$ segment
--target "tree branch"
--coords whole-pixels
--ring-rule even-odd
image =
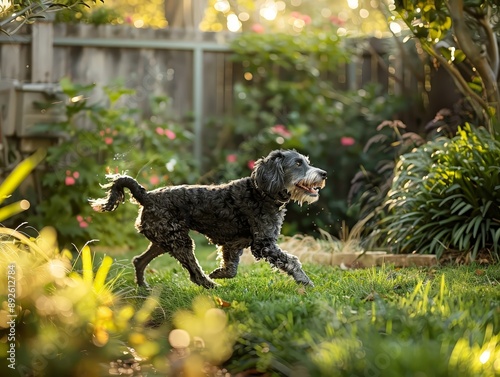
[[[449,64],[447,60],[431,47],[425,44],[421,45],[425,50],[427,52],[436,59],[437,59],[441,66],[445,68],[450,74],[454,80],[458,87],[465,97],[471,99],[471,104],[475,109],[478,114],[485,112],[488,114],[489,107],[487,102],[480,96],[471,89],[461,73],[454,64]]]
[[[457,42],[462,50],[473,65],[481,78],[487,99],[488,105],[494,108],[496,117],[500,117],[500,99],[496,77],[496,73],[489,64],[485,52],[478,46],[477,46],[471,37],[469,28],[467,26],[464,15],[464,5],[463,0],[448,0],[447,6],[453,21],[453,25]]]

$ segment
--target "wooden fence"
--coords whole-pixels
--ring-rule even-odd
[[[228,46],[229,34],[166,29],[162,30],[134,29],[130,27],[57,24],[49,22],[39,22],[12,36],[0,36],[0,80],[17,80],[21,83],[56,83],[63,77],[70,77],[73,81],[84,84],[93,83],[105,85],[122,78],[126,87],[133,88],[136,92],[127,105],[140,108],[147,114],[150,94],[166,94],[172,98],[174,111],[179,118],[190,112],[194,117],[195,145],[195,157],[201,161],[202,153],[203,129],[206,119],[223,115],[231,111],[234,83],[242,78],[242,69],[231,61]],[[368,82],[375,81],[383,85],[389,93],[411,95],[426,90],[418,81],[414,72],[406,69],[402,59],[389,51],[383,41],[372,39],[363,42],[364,48],[358,48],[359,53],[335,80],[345,89],[359,89]],[[446,105],[442,96],[438,100],[428,100],[432,105],[428,114],[423,114],[417,105],[401,116],[406,122],[417,123],[423,118],[430,120],[437,110]],[[452,87],[446,76],[438,87]],[[7,109],[2,109],[4,119]],[[2,95],[0,90],[0,107]]]

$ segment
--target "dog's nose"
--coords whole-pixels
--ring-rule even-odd
[[[319,171],[319,175],[324,179],[328,178],[327,177],[327,172],[323,170],[319,169],[318,169]]]

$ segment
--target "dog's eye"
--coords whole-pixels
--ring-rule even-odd
[[[302,166],[303,162],[299,160],[296,161],[296,166]]]

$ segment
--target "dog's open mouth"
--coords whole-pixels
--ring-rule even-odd
[[[312,183],[312,184],[304,182],[305,181],[301,181],[299,182],[294,185],[308,194],[306,195],[312,196],[314,197],[319,196],[319,190],[325,186],[325,182],[324,181]]]

